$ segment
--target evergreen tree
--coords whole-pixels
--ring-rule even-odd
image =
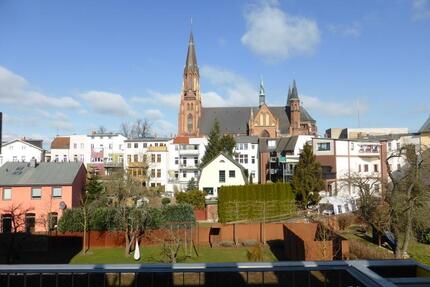
[[[216,118],[214,124],[209,134],[208,141],[208,145],[206,149],[205,155],[203,156],[201,165],[203,166],[209,162],[214,158],[221,152],[223,152],[231,156],[233,155],[233,150],[236,144],[236,143],[232,135],[228,135],[220,136],[220,128],[219,123]]]
[[[86,186],[86,197],[91,201],[95,199],[102,193],[104,188],[103,184],[99,181],[99,176],[95,173],[88,178],[88,180]]]
[[[198,189],[197,184],[197,183],[194,177],[193,177],[188,181],[186,189],[187,192]]]
[[[293,189],[296,194],[296,200],[298,201],[302,208],[306,208],[311,205],[318,203],[319,197],[318,192],[324,188],[324,183],[322,177],[322,170],[320,164],[318,163],[310,145],[306,144],[303,149],[301,153],[299,158],[299,162],[295,168],[293,177],[292,178],[292,183]]]

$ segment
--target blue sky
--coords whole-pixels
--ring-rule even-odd
[[[430,0],[343,0],[231,1],[79,1],[30,1],[0,0],[0,109],[5,115],[4,133],[8,136],[40,137],[48,140],[57,134],[86,133],[102,125],[112,131],[118,131],[121,122],[131,122],[137,118],[149,118],[158,136],[176,133],[178,106],[191,17],[201,75],[201,86],[204,106],[243,105],[257,105],[260,76],[264,79],[268,104],[285,105],[288,87],[295,78],[303,104],[317,121],[319,132],[331,127],[407,127],[412,131],[418,130],[430,114]]]

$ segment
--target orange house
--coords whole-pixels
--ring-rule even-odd
[[[80,203],[80,199],[85,187],[86,175],[86,170],[83,164],[78,162],[44,162],[38,163],[34,160],[28,163],[22,162],[9,162],[3,165],[0,169],[0,231],[4,233],[11,232],[46,232],[55,229],[59,218],[61,216],[64,209],[78,207]]]

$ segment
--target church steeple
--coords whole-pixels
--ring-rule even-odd
[[[197,63],[196,50],[192,30],[189,37],[187,55],[183,75],[183,87],[181,95],[181,99],[178,123],[178,134],[188,136],[199,136],[199,125],[201,114],[201,97],[199,83],[199,69]]]
[[[259,99],[259,104],[260,108],[264,103],[265,105],[265,91],[264,86],[262,78],[260,82]]]

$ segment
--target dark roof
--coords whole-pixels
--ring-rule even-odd
[[[204,108],[203,106],[201,120],[199,125],[200,131],[203,134],[208,135],[213,126],[215,119],[217,119],[220,125],[220,132],[223,133],[244,135],[248,134],[248,123],[250,116],[251,109],[253,110],[254,116],[258,111],[260,107],[220,107]],[[290,115],[290,106],[276,106],[274,107],[268,107],[274,116],[279,120],[280,126],[280,134],[288,134],[290,125],[289,115]],[[310,122],[314,123],[315,121],[309,114],[304,107],[301,107],[301,122]]]
[[[288,102],[293,99],[297,100],[299,99],[298,95],[298,91],[297,89],[295,79],[293,82],[293,86],[291,90],[289,88],[288,97]]]
[[[258,144],[258,137],[256,136],[236,136],[235,139],[236,143],[247,143]]]
[[[423,125],[420,129],[419,132],[430,132],[430,116],[429,116],[425,123]]]
[[[72,185],[79,171],[83,165],[83,163],[75,162],[64,162],[60,163],[52,162],[42,162],[37,164],[36,167],[31,167],[30,163],[16,162],[6,162],[0,169],[0,186],[20,186],[43,185]]]
[[[273,138],[260,138],[259,141],[259,148],[260,152],[267,152],[274,151],[278,152],[289,151],[294,151],[298,138],[298,136],[289,136],[291,137]],[[274,147],[273,148],[268,146],[268,141],[272,141],[271,140],[277,141]]]
[[[51,144],[51,149],[69,149],[70,147],[70,137],[55,137]]]

